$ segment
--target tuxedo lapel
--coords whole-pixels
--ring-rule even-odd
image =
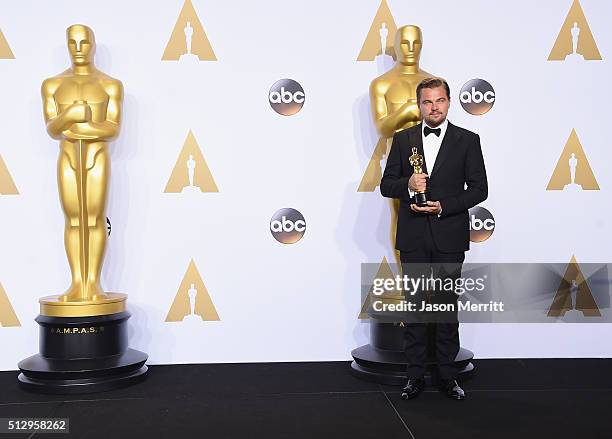
[[[438,152],[434,166],[430,175],[434,174],[438,170],[450,153],[453,145],[456,141],[459,135],[459,131],[454,128],[456,127],[449,122],[443,139]]]
[[[422,123],[418,124],[409,131],[409,155],[412,155],[412,148],[416,147],[418,152],[423,158],[423,172],[428,173],[427,163],[425,161],[425,156],[423,147],[422,130]]]

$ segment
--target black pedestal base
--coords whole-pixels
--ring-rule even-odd
[[[66,360],[50,359],[37,354],[22,361],[19,365],[21,372],[18,377],[20,386],[25,390],[39,393],[64,394],[71,394],[101,392],[131,385],[141,381],[146,377],[147,369],[146,365],[147,355],[139,351],[129,349],[123,355],[96,359]]]
[[[39,393],[56,394],[71,394],[101,392],[127,386],[141,381],[146,377],[147,371],[146,361],[148,357],[145,353],[127,348],[127,319],[131,316],[127,311],[116,314],[90,317],[57,317],[39,316],[36,320],[40,326],[40,353],[21,361],[18,366],[21,371],[18,377],[19,385],[25,390]]]
[[[427,207],[428,205],[428,194],[424,192],[422,193],[417,192],[416,194],[415,192],[415,203],[420,207]]]
[[[352,373],[361,379],[389,385],[404,385],[406,380],[407,359],[404,350],[404,327],[397,324],[370,321],[370,344],[362,346],[352,351],[353,361],[351,365]],[[435,354],[435,325],[429,324],[427,330],[427,356],[425,377],[426,385],[438,385],[439,377]],[[470,378],[475,368],[471,362],[474,356],[472,352],[461,347],[455,360],[456,365],[461,381]]]
[[[358,378],[382,384],[393,385],[405,385],[406,379],[406,369],[407,365],[405,353],[401,352],[377,350],[368,344],[360,347],[352,351],[352,355],[354,360],[351,364],[352,373]],[[469,378],[474,371],[474,367],[471,361],[473,357],[473,353],[467,349],[461,348],[456,358],[456,362],[459,373],[459,379],[464,380]],[[432,361],[426,363],[425,382],[427,386],[439,385],[439,378],[436,363]]]

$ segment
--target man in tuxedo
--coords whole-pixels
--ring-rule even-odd
[[[402,267],[449,264],[459,268],[451,276],[458,276],[465,257],[465,251],[469,249],[469,221],[468,210],[486,199],[488,192],[486,172],[479,138],[477,134],[451,124],[446,118],[450,104],[450,91],[447,82],[440,78],[427,78],[418,85],[416,91],[417,99],[423,122],[415,126],[395,133],[380,188],[383,196],[401,200],[397,222],[396,249],[400,251]],[[455,312],[453,317],[436,324],[436,351],[442,385],[448,397],[457,400],[465,399],[465,393],[456,380],[458,372],[455,365],[455,359],[460,347],[458,325]],[[427,349],[427,323],[407,323],[405,330],[407,363],[407,382],[402,391],[402,399],[415,398],[424,388],[424,377]],[[413,166],[409,162],[413,146],[424,159],[423,174],[415,174]],[[420,207],[415,203],[414,193],[427,191],[427,206]]]

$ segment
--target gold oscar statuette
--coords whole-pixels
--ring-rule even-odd
[[[423,45],[423,36],[420,28],[415,25],[405,25],[398,28],[394,38],[394,47],[396,63],[391,69],[372,81],[370,87],[370,103],[376,129],[380,137],[379,144],[382,148],[381,155],[384,158],[388,157],[393,136],[397,132],[415,126],[421,122],[421,115],[417,100],[416,89],[418,84],[424,79],[435,76],[420,68],[420,57]],[[390,200],[391,208],[390,235],[391,245],[395,246],[396,226],[400,200]],[[381,160],[381,176],[384,170],[385,160]],[[396,251],[396,262],[399,263],[399,251]]]
[[[72,317],[110,314],[125,311],[126,294],[105,293],[99,283],[107,237],[105,208],[106,210],[110,165],[107,143],[117,136],[120,128],[123,91],[121,82],[97,70],[94,65],[95,39],[91,29],[82,25],[72,25],[67,30],[68,51],[72,60],[72,67],[58,75],[44,81],[42,87],[43,108],[47,131],[52,138],[59,140],[58,179],[59,194],[65,219],[64,244],[71,272],[71,284],[65,294],[40,298],[41,314],[60,317]]]
[[[413,154],[409,157],[409,161],[412,166],[415,174],[423,174],[423,167],[424,159],[422,155],[418,154],[418,151],[416,147],[412,147],[412,152]],[[426,191],[417,192],[415,194],[415,199],[417,206],[423,207],[427,206],[427,195]]]

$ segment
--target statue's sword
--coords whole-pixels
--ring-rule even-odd
[[[79,223],[80,253],[80,268],[83,292],[88,291],[87,284],[88,284],[89,246],[89,230],[87,206],[86,202],[87,196],[87,185],[86,181],[87,167],[87,148],[83,146],[83,142],[80,138],[78,141],[77,162],[77,193],[79,205]],[[75,103],[86,103],[86,101],[76,101]],[[82,297],[90,300],[92,299],[88,297]]]

